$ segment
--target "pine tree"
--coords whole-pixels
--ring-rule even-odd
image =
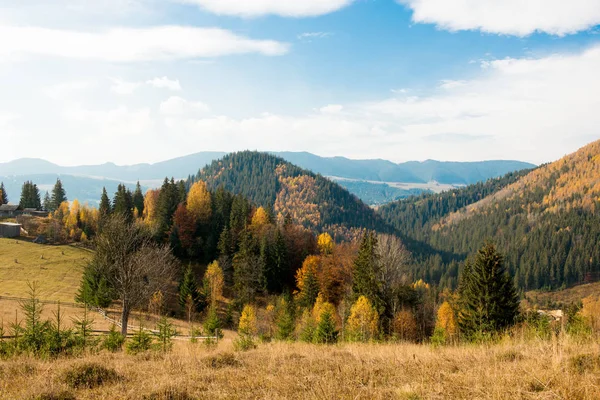
[[[133,200],[133,207],[137,210],[137,214],[140,219],[143,215],[144,207],[144,195],[143,195],[139,181],[138,181],[134,192],[132,202]]]
[[[20,208],[24,209],[27,208],[41,209],[41,202],[39,190],[36,184],[30,181],[26,181],[22,187],[21,196],[19,204]]]
[[[353,291],[355,297],[365,296],[377,310],[381,314],[384,308],[384,302],[382,294],[381,282],[378,281],[379,271],[379,259],[377,253],[377,237],[375,232],[369,231],[364,236],[359,251],[358,255],[354,263],[353,276]]]
[[[172,225],[174,213],[180,203],[178,187],[173,178],[169,181],[166,177],[159,193],[157,208],[157,234],[160,239],[165,238]]]
[[[124,216],[127,222],[131,222],[133,219],[133,196],[130,190],[123,184],[119,184],[113,200],[112,212],[116,214],[120,214]]]
[[[50,211],[54,211],[58,209],[63,202],[67,201],[66,193],[59,178],[58,177],[55,185],[52,191],[51,203],[52,207]]]
[[[191,265],[188,265],[185,272],[179,287],[179,303],[183,311],[190,305],[190,300],[193,309],[190,311],[202,311],[206,305],[205,296],[199,291],[197,281]]]
[[[111,214],[111,204],[105,187],[103,187],[103,189],[99,206],[99,212],[101,217],[105,217]]]
[[[325,309],[321,314],[315,330],[314,337],[314,343],[331,344],[337,342],[338,332],[335,326],[335,321],[332,313],[329,309]]]
[[[52,206],[51,199],[48,191],[47,190],[44,196],[43,204],[42,204],[44,212],[45,211],[49,211],[49,210]]]
[[[475,339],[479,337],[493,334],[513,324],[518,314],[519,304],[518,296],[512,279],[508,274],[504,264],[504,259],[497,251],[493,244],[488,243],[477,253],[474,262],[467,261],[464,269],[459,290],[460,300],[460,308],[458,319],[460,330],[467,338]]]
[[[8,193],[7,193],[3,182],[0,182],[0,205],[9,203],[8,202]]]

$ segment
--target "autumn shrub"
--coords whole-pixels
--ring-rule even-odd
[[[192,400],[197,399],[184,390],[177,388],[171,387],[167,387],[149,394],[142,397],[143,400]]]
[[[31,400],[76,400],[76,396],[72,393],[68,391],[61,391],[57,392],[51,391],[52,392],[48,392],[44,393],[31,397]]]
[[[418,328],[416,320],[413,313],[408,310],[402,310],[396,314],[393,323],[393,328],[394,334],[397,339],[404,341],[416,341],[418,337]]]
[[[98,387],[107,384],[115,383],[121,380],[122,378],[115,370],[96,363],[85,363],[73,366],[65,373],[64,382],[70,387],[74,389],[79,389],[83,388],[90,389]]]
[[[235,354],[228,352],[223,352],[205,358],[205,363],[208,367],[216,369],[224,368],[229,367],[236,367],[241,365],[240,361],[236,358]]]
[[[239,335],[233,342],[234,350],[237,351],[246,351],[251,350],[257,348],[257,346],[254,340],[251,336],[245,335]]]
[[[594,371],[598,367],[600,363],[600,359],[597,355],[587,354],[581,354],[570,357],[568,362],[571,370],[579,374],[583,374],[585,373]]]

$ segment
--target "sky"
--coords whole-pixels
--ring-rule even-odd
[[[600,0],[90,0],[0,0],[0,163],[24,157],[41,158],[63,165],[156,162],[202,151],[307,151],[323,156],[344,156],[357,159],[381,158],[397,162],[432,159],[454,161],[510,159],[541,163],[555,160],[600,137]]]

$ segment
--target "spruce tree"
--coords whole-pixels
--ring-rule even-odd
[[[101,197],[99,208],[99,212],[101,216],[101,217],[105,217],[111,214],[111,207],[110,200],[109,198],[105,187],[103,187],[103,191]]]
[[[185,272],[179,287],[179,304],[184,312],[189,305],[191,300],[192,311],[202,311],[206,305],[206,300],[204,295],[199,290],[196,278],[191,265],[188,265]]]
[[[43,202],[43,210],[45,211],[49,211],[52,206],[51,201],[50,195],[49,195],[48,191],[46,191]]]
[[[30,181],[26,181],[22,187],[21,196],[19,204],[20,208],[24,209],[27,208],[41,209],[41,203],[39,191],[37,185]]]
[[[338,333],[335,326],[335,322],[332,313],[328,310],[324,310],[321,315],[314,334],[314,342],[317,343],[328,344],[332,344],[337,341]]]
[[[382,285],[378,278],[379,274],[379,258],[377,254],[377,237],[375,232],[371,231],[365,233],[359,251],[358,255],[354,263],[353,274],[353,290],[354,296],[357,300],[361,296],[365,296],[373,304],[380,314],[384,311],[384,302],[382,292]]]
[[[60,206],[63,202],[67,201],[66,193],[59,178],[57,178],[57,180],[52,192],[51,202],[52,208],[50,211],[54,211],[60,207]]]
[[[519,299],[512,278],[508,273],[504,265],[504,259],[497,251],[493,244],[489,243],[479,250],[473,262],[467,261],[461,277],[459,289],[460,300],[459,325],[462,333],[468,338],[472,339],[493,334],[513,324],[518,314],[519,306]]]
[[[129,223],[133,220],[133,197],[131,191],[123,184],[119,184],[118,189],[114,196],[112,209],[115,214],[120,214],[124,216]]]
[[[133,205],[137,212],[138,217],[142,217],[144,209],[144,195],[143,195],[139,181],[138,180],[133,196]]]
[[[8,195],[7,193],[3,182],[0,182],[0,205],[9,203],[8,202]]]

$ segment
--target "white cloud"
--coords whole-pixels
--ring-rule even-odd
[[[182,90],[179,80],[172,80],[165,76],[163,77],[157,77],[150,80],[146,81],[146,84],[150,85],[157,88],[162,88],[174,91],[178,91]]]
[[[341,112],[343,110],[343,106],[342,105],[333,104],[325,106],[319,109],[321,113],[329,114],[333,114]]]
[[[130,82],[117,78],[109,78],[113,83],[110,88],[111,92],[120,95],[130,95],[143,84],[139,82]]]
[[[22,117],[19,114],[9,113],[4,114],[0,113],[0,127],[4,128],[14,121]]]
[[[439,87],[446,90],[451,90],[458,87],[463,86],[466,82],[462,80],[442,80],[442,81]]]
[[[600,115],[597,111],[600,107],[600,80],[596,77],[600,66],[600,45],[580,53],[567,55],[553,55],[536,59],[510,59],[493,61],[474,78],[461,81],[460,85],[451,84],[452,90],[441,90],[434,84],[428,96],[392,98],[374,102],[343,105],[343,112],[327,112],[342,110],[341,105],[327,106],[308,114],[299,116],[266,114],[253,118],[238,119],[224,116],[191,117],[187,115],[171,116],[165,120],[170,133],[175,131],[182,144],[181,150],[193,148],[228,150],[254,149],[259,142],[264,150],[305,150],[324,155],[342,155],[358,158],[382,157],[396,161],[431,158],[445,160],[519,159],[538,163],[555,160],[600,136]]]
[[[165,89],[173,91],[178,91],[182,90],[179,80],[172,80],[165,76],[166,77],[158,77],[148,80],[145,82],[132,82],[123,80],[119,78],[109,78],[112,82],[110,90],[114,93],[120,95],[131,95],[138,89],[145,85],[151,86],[158,89]]]
[[[174,0],[183,3],[197,5],[206,10],[215,14],[236,16],[243,17],[256,17],[268,15],[276,15],[286,17],[310,17],[324,15],[341,9],[351,4],[355,0]]]
[[[332,33],[328,32],[305,32],[299,35],[296,37],[300,40],[304,40],[309,41],[312,39],[319,38],[324,38],[328,37],[332,35]]]
[[[288,50],[288,44],[270,40],[255,40],[240,36],[226,30],[215,28],[199,28],[179,26],[167,26],[147,28],[121,28],[91,33],[85,32],[51,29],[36,27],[14,27],[0,26],[0,37],[12,39],[0,41],[0,59],[24,55],[51,56],[87,60],[95,60],[113,62],[134,62],[215,57],[235,54],[256,53],[273,56],[285,54]]]
[[[432,23],[443,29],[452,31],[469,30],[480,30],[484,32],[520,36],[526,36],[536,32],[542,32],[554,35],[562,36],[589,29],[600,23],[600,0],[446,0],[396,0],[413,10],[413,21],[420,23]]]
[[[48,86],[43,89],[43,93],[47,96],[54,100],[64,100],[71,97],[76,94],[81,92],[94,86],[94,82],[84,81],[73,81],[71,82],[66,82],[55,84]]]
[[[172,96],[165,101],[160,104],[159,109],[161,114],[167,116],[192,116],[199,113],[205,113],[210,110],[209,106],[201,102],[191,102],[187,100],[177,96]]]

